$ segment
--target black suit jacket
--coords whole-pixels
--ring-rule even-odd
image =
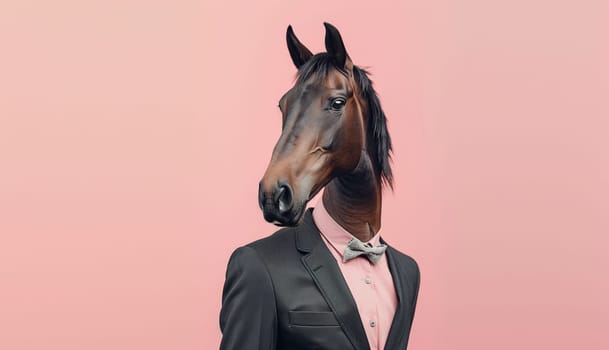
[[[298,227],[282,229],[270,236],[246,245],[235,250],[229,260],[223,293],[220,325],[223,335],[220,350],[298,350],[302,349],[369,350],[367,338],[356,305],[334,257],[323,242],[318,229],[314,224],[310,208]],[[419,286],[419,268],[413,259],[389,246],[386,251],[389,267],[394,283],[398,300],[398,307],[391,326],[385,349],[390,350],[406,349],[416,304]]]

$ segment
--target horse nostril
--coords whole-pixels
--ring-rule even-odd
[[[288,184],[281,184],[275,193],[274,198],[275,202],[280,213],[282,215],[288,212],[292,209],[293,204],[292,197],[292,190]]]

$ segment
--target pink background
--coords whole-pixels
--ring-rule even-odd
[[[382,235],[393,245],[416,258],[422,271],[422,285],[410,343],[412,349],[609,349],[609,3],[605,1],[551,1],[415,0],[395,2],[275,1],[39,1],[1,1],[0,5],[0,350],[211,349],[219,345],[218,315],[227,258],[235,247],[269,234],[276,229],[263,221],[257,205],[257,186],[281,127],[276,101],[290,86],[295,72],[285,46],[285,28],[292,23],[298,36],[315,52],[323,49],[323,20],[339,27],[354,63],[370,68],[390,123],[395,149],[396,191],[385,196]]]

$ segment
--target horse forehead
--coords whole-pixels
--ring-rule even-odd
[[[336,69],[332,69],[323,76],[314,76],[299,85],[295,90],[299,91],[301,95],[308,95],[309,93],[322,92],[325,90],[349,90],[349,80],[346,75],[340,72]]]
[[[326,77],[324,84],[327,89],[338,90],[342,90],[347,89],[349,85],[348,83],[348,79],[345,75],[341,73],[336,70],[331,70]]]
[[[333,71],[322,77],[320,77],[309,79],[296,85],[282,96],[279,103],[282,103],[287,100],[291,100],[292,102],[297,104],[308,103],[317,96],[326,94],[330,91],[344,91],[350,94],[351,90],[348,78],[338,71]]]

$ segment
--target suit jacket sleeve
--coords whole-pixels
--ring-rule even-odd
[[[252,248],[246,246],[235,250],[229,260],[222,298],[222,306],[220,314],[220,326],[222,333],[222,339],[219,350],[276,350],[277,324],[277,317],[274,291],[271,279],[267,269],[257,252]]]
[[[413,266],[414,266],[413,271],[414,271],[415,279],[413,291],[414,291],[412,300],[411,305],[411,309],[412,311],[409,324],[408,325],[408,330],[407,334],[406,343],[408,343],[408,339],[410,335],[411,329],[415,314],[416,306],[418,298],[420,283],[420,270],[416,261],[412,260]]]
[[[412,305],[413,314],[413,318],[414,318],[414,314],[416,307],[419,292],[420,282],[420,270],[418,266],[415,261],[415,269],[416,275],[415,290]]]

